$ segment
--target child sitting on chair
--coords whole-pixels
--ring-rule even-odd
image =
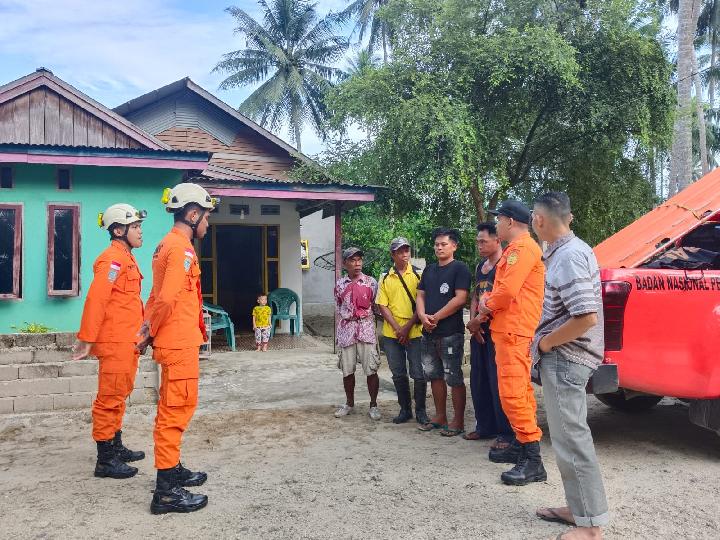
[[[258,305],[253,308],[252,314],[253,328],[255,335],[256,351],[267,351],[270,337],[272,309],[267,304],[267,295],[263,294],[258,295],[257,300]]]

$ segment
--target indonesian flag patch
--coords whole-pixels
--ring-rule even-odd
[[[108,275],[108,281],[111,282],[115,282],[118,276],[118,274],[121,268],[121,263],[115,261],[111,261],[110,269]]]

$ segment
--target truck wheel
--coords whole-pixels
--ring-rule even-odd
[[[627,412],[640,412],[648,410],[652,408],[662,400],[662,396],[645,395],[633,397],[629,399],[625,398],[624,390],[621,389],[616,392],[595,395],[596,398],[609,407]]]

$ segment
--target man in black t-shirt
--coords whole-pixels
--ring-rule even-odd
[[[421,345],[423,369],[426,380],[430,380],[436,413],[429,423],[421,425],[419,429],[423,431],[441,429],[441,435],[451,437],[463,433],[466,390],[462,368],[464,345],[464,330],[463,311],[471,284],[471,275],[467,265],[453,258],[459,242],[457,230],[441,227],[433,231],[434,248],[438,263],[427,266],[423,273],[418,287],[417,304],[417,314],[423,326],[423,332]],[[448,384],[451,388],[454,416],[448,425],[446,405]]]

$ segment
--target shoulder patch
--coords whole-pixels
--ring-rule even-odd
[[[108,271],[108,281],[111,282],[115,282],[118,276],[118,274],[121,268],[121,263],[115,261],[111,261],[109,273]]]
[[[513,252],[508,255],[507,260],[507,264],[509,265],[513,265],[517,263],[518,259],[518,254],[517,252]]]

